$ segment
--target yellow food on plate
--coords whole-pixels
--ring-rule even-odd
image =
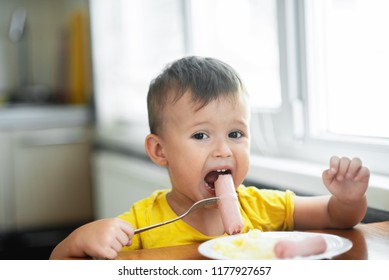
[[[214,250],[223,256],[230,259],[274,259],[275,257],[273,248],[275,243],[276,243],[277,239],[270,239],[268,238],[264,239],[261,235],[261,231],[256,229],[251,230],[246,234],[237,235],[230,239],[224,240],[223,239],[215,241],[213,248]]]

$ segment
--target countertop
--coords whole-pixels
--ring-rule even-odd
[[[0,107],[0,129],[8,130],[19,129],[34,129],[55,127],[64,126],[84,125],[90,123],[92,119],[91,110],[85,106],[68,106],[56,105],[52,106],[34,105],[14,105],[10,106],[6,106]]]

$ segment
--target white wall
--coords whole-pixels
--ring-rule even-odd
[[[163,189],[170,188],[170,182],[166,170],[146,160],[139,159],[107,152],[96,152],[93,158],[94,170],[94,192],[95,214],[97,219],[117,216],[129,210],[132,204],[137,201],[148,196],[154,191],[158,189]]]

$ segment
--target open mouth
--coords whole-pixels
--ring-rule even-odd
[[[214,183],[216,182],[219,176],[220,175],[231,174],[231,170],[227,169],[219,169],[221,170],[212,171],[207,174],[204,179],[204,180],[210,188],[214,189],[215,187]]]

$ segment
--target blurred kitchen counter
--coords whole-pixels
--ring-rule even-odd
[[[35,129],[55,127],[72,126],[87,125],[91,123],[92,119],[91,110],[85,106],[63,106],[57,105],[53,106],[33,105],[8,105],[6,106],[0,107],[0,129],[8,130],[9,129]]]

